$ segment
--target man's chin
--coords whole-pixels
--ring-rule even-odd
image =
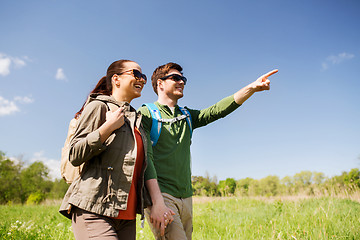
[[[179,100],[181,98],[185,95],[182,93],[178,93],[177,92],[176,97],[178,97]]]

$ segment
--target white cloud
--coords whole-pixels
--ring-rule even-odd
[[[324,62],[322,64],[322,69],[324,70],[328,69],[328,64]]]
[[[10,58],[2,57],[0,54],[0,75],[5,76],[9,74],[10,74],[10,68],[11,62]]]
[[[31,164],[32,163],[36,161],[40,161],[42,162],[49,168],[50,172],[49,174],[50,176],[53,180],[56,178],[61,178],[60,167],[60,159],[51,159],[44,156],[46,152],[42,151],[38,151],[40,152],[35,152],[33,156],[30,160]]]
[[[322,64],[322,69],[325,70],[329,68],[329,65],[334,65],[339,64],[344,61],[349,60],[355,57],[355,56],[356,55],[344,52],[337,55],[332,55],[327,57],[326,59]]]
[[[18,165],[22,163],[21,157],[20,159],[16,157],[9,157],[10,160],[16,165]]]
[[[5,76],[6,76],[10,74],[10,69],[13,63],[15,67],[16,68],[20,68],[26,66],[26,61],[30,61],[28,57],[23,57],[21,58],[9,56],[5,54],[1,53],[0,54],[0,75]]]
[[[346,60],[352,59],[355,56],[352,54],[347,53],[343,52],[345,53],[341,53],[336,56],[333,55],[328,57],[327,60],[333,64],[338,64]]]
[[[17,103],[24,104],[29,104],[34,102],[34,99],[30,96],[31,97],[25,96],[24,97],[18,96],[14,97],[14,100],[8,100],[0,96],[0,117],[13,114],[17,112],[20,112],[20,108],[18,107]]]
[[[10,115],[16,112],[20,111],[18,107],[14,101],[10,101],[0,96],[0,116]]]
[[[16,101],[20,103],[26,104],[33,103],[34,101],[34,99],[30,97],[24,96],[26,97],[17,96],[13,99]]]
[[[17,58],[12,58],[12,60],[15,65],[15,67],[20,68],[24,66],[26,66],[26,62],[24,60]]]
[[[62,68],[58,68],[56,73],[55,77],[57,80],[61,80],[66,81],[67,79],[63,69]]]

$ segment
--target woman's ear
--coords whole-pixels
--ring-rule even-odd
[[[115,74],[112,76],[112,83],[117,87],[121,86],[120,85],[120,81],[119,77],[120,79],[119,75]]]

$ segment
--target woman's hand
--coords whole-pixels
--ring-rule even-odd
[[[109,136],[110,136],[112,132],[121,127],[124,123],[125,122],[124,117],[124,109],[122,106],[115,111],[114,112],[108,111],[106,114],[106,119],[105,123],[101,125],[99,129],[100,137],[101,142],[104,143]]]
[[[169,223],[170,225],[173,220],[173,215],[175,215],[175,213],[163,203],[159,203],[152,206],[151,205],[150,214],[150,221],[156,229],[159,229],[162,237],[165,233],[165,229]]]
[[[106,123],[108,124],[112,131],[111,132],[121,127],[124,123],[124,109],[122,106],[115,111],[114,112],[108,111],[106,114]]]
[[[150,221],[156,229],[160,230],[160,231],[162,237],[165,233],[165,227],[173,221],[173,215],[176,215],[175,214],[171,209],[166,206],[158,184],[157,179],[150,179],[145,182],[145,183],[150,194],[152,200],[153,206],[149,207],[150,211]]]

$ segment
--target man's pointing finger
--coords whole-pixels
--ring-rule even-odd
[[[263,75],[264,78],[266,78],[278,72],[278,69],[275,69],[271,71],[266,74]]]

